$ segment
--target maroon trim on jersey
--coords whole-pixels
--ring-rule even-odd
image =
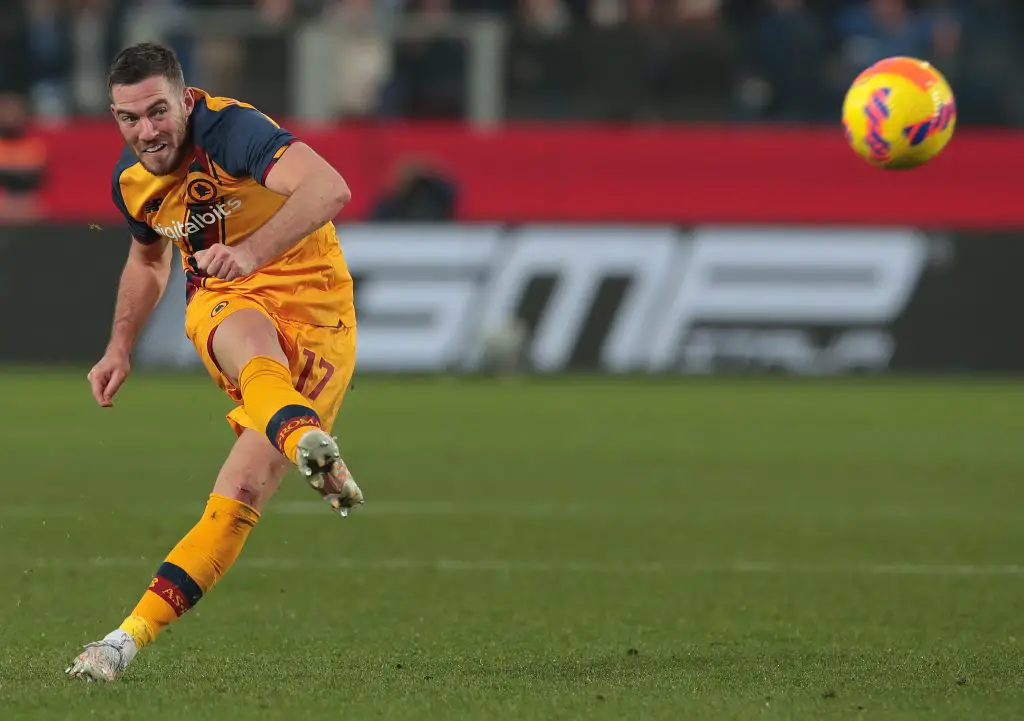
[[[225,379],[230,380],[218,361],[214,353],[213,348],[214,338],[216,333],[220,326],[219,323],[213,327],[207,339],[207,353],[217,369]]]
[[[204,279],[195,273],[190,271],[186,273],[185,295],[186,293],[186,306],[190,303],[193,297],[198,290],[203,287]]]
[[[284,155],[281,151],[289,147],[296,140],[290,140],[275,152],[276,157],[270,162],[259,181],[261,185],[265,185],[268,176],[279,160]]]
[[[195,161],[199,164],[203,172],[209,175],[213,175],[208,154],[198,145],[193,145],[193,152],[195,157]]]

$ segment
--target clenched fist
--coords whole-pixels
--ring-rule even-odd
[[[243,246],[230,246],[218,243],[207,249],[196,252],[193,257],[200,272],[208,276],[228,280],[232,280],[249,275],[257,269],[257,262],[252,253]]]

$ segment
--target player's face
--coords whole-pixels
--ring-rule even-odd
[[[176,171],[185,153],[188,130],[187,122],[194,106],[194,96],[191,90],[177,88],[163,76],[154,76],[133,85],[114,85],[111,90],[112,100],[111,111],[127,144],[140,160],[145,169],[155,175],[166,175]]]

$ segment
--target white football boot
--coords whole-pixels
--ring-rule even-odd
[[[352,508],[364,502],[363,495],[344,462],[342,461],[336,439],[321,429],[312,429],[304,433],[299,442],[297,449],[297,467],[305,479],[340,516],[347,517]]]
[[[79,678],[89,681],[115,681],[139,652],[134,640],[126,631],[117,630],[110,633],[100,641],[87,644],[82,652],[65,671],[69,678]]]

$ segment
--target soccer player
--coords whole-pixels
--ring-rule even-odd
[[[135,340],[165,290],[172,258],[171,241],[180,249],[187,280],[185,329],[213,380],[238,404],[226,417],[237,438],[215,482],[202,517],[168,554],[134,609],[115,630],[85,648],[67,670],[68,676],[109,681],[116,679],[142,648],[210,591],[237,558],[262,509],[293,465],[342,517],[364,500],[330,432],[353,374],[356,348],[356,325],[351,278],[332,222],[351,196],[344,179],[313,150],[250,105],[187,87],[174,52],[158,44],[142,43],[123,50],[114,61],[108,79],[112,113],[127,145],[113,174],[112,199],[126,219],[133,238],[118,290],[112,332],[106,352],[87,376],[98,405],[107,408],[130,372],[130,356]]]

